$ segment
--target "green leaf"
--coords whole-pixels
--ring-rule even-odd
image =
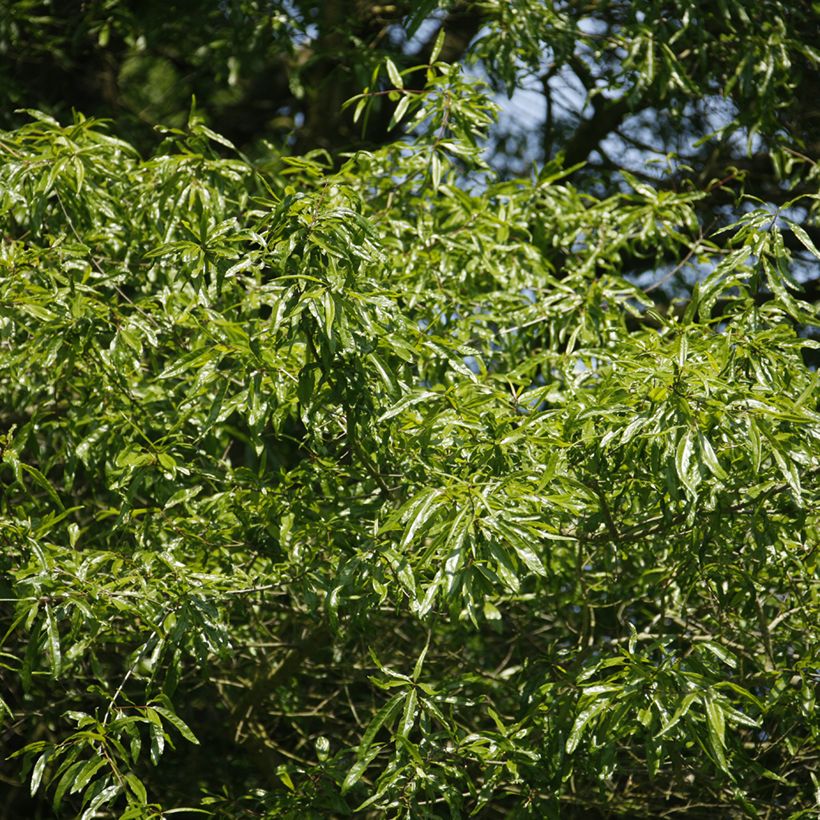
[[[149,724],[150,752],[151,761],[156,767],[164,751],[165,745],[165,735],[161,725],[152,722]],[[150,717],[154,712],[150,709],[146,709],[146,714]]]
[[[9,717],[13,717],[13,713],[7,702],[0,695],[0,719],[2,719],[2,713],[5,712]]]
[[[541,560],[532,548],[524,545],[513,543],[512,545],[517,554],[522,560],[530,571],[541,576],[546,576],[547,572]]]
[[[202,124],[200,123],[195,126],[195,132],[204,134],[211,140],[235,151],[236,147],[231,141]]]
[[[368,97],[363,96],[357,102],[354,110],[353,119],[353,123],[358,123],[359,119],[360,119],[363,112],[369,101]]]
[[[770,445],[770,451],[779,469],[793,493],[798,503],[802,505],[802,488],[800,480],[800,476],[796,464],[791,459],[788,453],[784,453],[783,445],[773,436],[764,424],[758,424],[758,429],[763,432]]]
[[[677,474],[681,482],[693,497],[697,494],[698,479],[697,474],[694,468],[694,462],[692,458],[693,452],[693,437],[690,430],[686,430],[680,436],[676,450],[675,463]]]
[[[733,669],[737,668],[737,658],[732,652],[712,641],[707,641],[700,645],[708,650],[731,668]]]
[[[577,715],[565,744],[567,754],[571,754],[575,751],[579,744],[586,728],[589,723],[609,706],[609,701],[605,699],[599,699],[592,704],[580,710]]]
[[[412,688],[406,695],[403,713],[398,732],[401,737],[407,738],[414,725],[418,706],[416,690]]]
[[[700,696],[698,692],[688,692],[682,699],[673,716],[664,723],[656,737],[660,737],[666,734],[679,723],[682,718],[687,714],[692,704],[699,700]]]
[[[713,698],[707,695],[704,701],[706,711],[709,742],[717,763],[722,770],[728,773],[728,769],[725,754],[725,718],[722,708],[717,704]]]
[[[500,578],[511,591],[516,592],[520,589],[520,580],[511,558],[500,544],[490,542],[488,545],[488,550],[495,560],[495,568]]]
[[[422,618],[429,613],[432,608],[437,593],[443,580],[441,571],[439,571],[424,592],[423,599],[411,602],[411,607],[418,617]]]
[[[794,234],[805,248],[814,256],[818,259],[820,259],[820,253],[805,230],[799,225],[793,222],[787,220],[787,223]]]
[[[729,476],[721,466],[709,441],[703,434],[699,434],[699,449],[701,457],[706,465],[716,478],[722,480],[726,480]]]
[[[49,749],[41,754],[36,761],[32,771],[30,785],[30,793],[33,797],[38,790],[42,780],[46,765],[52,754],[52,750]]]
[[[98,809],[107,803],[111,802],[120,792],[122,787],[118,784],[112,784],[102,789],[91,801],[86,809],[81,816],[80,820],[91,820],[97,812]]]
[[[377,712],[369,724],[363,736],[358,748],[359,757],[364,756],[367,752],[381,727],[386,724],[388,725],[398,711],[405,698],[405,693],[401,692],[392,696]]]
[[[437,61],[444,45],[446,33],[443,25],[439,30],[432,50],[430,55],[429,62],[431,65]]]
[[[432,398],[438,398],[437,394],[427,391],[418,394],[406,396],[394,404],[391,408],[380,415],[376,421],[380,423],[396,416],[408,408]]]
[[[391,127],[394,127],[400,123],[407,111],[411,101],[410,95],[404,95],[399,101],[393,114],[391,121]]]
[[[129,790],[137,800],[140,805],[146,805],[147,801],[147,792],[143,784],[135,774],[131,773],[126,773],[124,778],[129,788]]]
[[[425,658],[429,649],[432,636],[432,632],[429,632],[426,643],[415,662],[412,677],[412,681],[418,681],[422,671]]]
[[[500,621],[502,618],[501,613],[493,603],[486,598],[483,604],[483,613],[486,620],[491,621]]]
[[[532,547],[527,541],[534,536],[519,530],[513,526],[506,523],[497,517],[494,521],[494,528],[505,538],[528,569],[535,574],[546,577],[547,572],[540,558]]]
[[[399,545],[400,549],[406,548],[413,540],[416,534],[419,530],[429,519],[438,507],[444,502],[440,490],[432,488],[427,488],[419,497],[420,501],[415,508],[414,513],[408,521],[404,534]]]
[[[356,759],[344,779],[340,790],[342,795],[346,794],[360,779],[372,761],[378,754],[380,750],[379,747],[372,747],[362,756]]]
[[[392,60],[389,57],[385,59],[385,65],[390,79],[394,86],[399,89],[403,89],[404,87],[403,80],[400,73]]]
[[[324,311],[324,327],[326,336],[328,339],[332,338],[333,330],[333,325],[336,311],[334,298],[332,293],[325,291],[322,295],[322,300]]]
[[[72,783],[69,794],[75,794],[82,791],[91,780],[100,770],[106,766],[106,760],[101,757],[87,761]]]
[[[199,745],[199,741],[186,723],[179,718],[174,712],[169,709],[155,705],[152,709],[177,729],[182,736],[192,744]],[[152,701],[154,704],[156,701]]]
[[[375,353],[368,354],[368,359],[374,366],[380,378],[389,392],[393,393],[400,392],[399,384],[394,372],[387,364],[382,357]]]
[[[276,773],[282,783],[292,792],[294,792],[296,788],[288,770],[283,766],[278,766]]]
[[[54,614],[49,604],[45,604],[45,622],[48,639],[52,675],[55,679],[60,675],[62,663],[62,658],[59,634]]]
[[[79,760],[73,763],[60,777],[53,795],[52,806],[55,812],[59,810],[64,795],[67,789],[72,786],[80,770],[86,765],[86,761]]]
[[[437,153],[433,152],[430,163],[431,175],[431,182],[433,191],[437,192],[439,189],[441,184],[442,170],[442,165],[440,157]]]
[[[21,469],[28,473],[42,489],[44,489],[53,502],[62,510],[65,508],[59,496],[52,485],[44,475],[37,469],[30,465],[20,462]]]
[[[628,650],[631,655],[634,655],[637,649],[638,634],[636,628],[631,621],[627,624],[629,631]]]

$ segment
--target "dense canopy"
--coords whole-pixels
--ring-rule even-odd
[[[0,737],[0,817],[143,817],[203,813],[219,817],[812,817],[818,812],[818,511],[820,507],[817,336],[820,7],[814,2],[624,2],[517,0],[395,2],[15,0],[0,7],[0,92],[14,103],[0,114],[0,364]]]

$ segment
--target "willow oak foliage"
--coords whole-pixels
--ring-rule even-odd
[[[704,237],[696,212],[702,193],[658,190],[625,173],[623,191],[597,198],[574,187],[557,164],[528,179],[500,181],[481,161],[479,144],[495,113],[484,88],[432,54],[429,66],[381,66],[395,121],[411,122],[414,138],[355,153],[333,168],[321,152],[254,166],[193,114],[148,160],[81,115],[65,126],[42,114],[0,138],[3,235],[0,286],[2,666],[3,745],[21,767],[4,769],[6,816],[150,817],[187,806],[222,816],[662,816],[810,816],[816,809],[818,444],[817,377],[800,355],[816,309],[794,296],[787,236],[818,256],[806,230],[764,207],[739,210],[729,236]],[[694,247],[705,274],[681,312],[656,313],[650,295],[622,278],[622,258],[662,253],[685,261]],[[351,102],[360,115],[379,90]]]

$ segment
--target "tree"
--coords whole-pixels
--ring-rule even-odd
[[[534,816],[539,817],[810,816],[817,810],[817,678],[818,410],[814,367],[817,165],[811,159],[814,6],[770,2],[769,28],[741,41],[752,25],[742,4],[419,3],[340,14],[341,4],[222,3],[226,31],[200,52],[193,46],[215,21],[179,3],[157,20],[155,6],[112,2],[82,4],[83,15],[36,20],[43,3],[16,2],[4,10],[0,41],[32,48],[34,23],[45,27],[44,43],[88,104],[66,120],[67,93],[6,66],[4,80],[32,110],[0,136],[0,397],[0,596],[5,816],[157,817],[179,808],[226,816]],[[535,169],[514,175],[524,155],[506,151],[492,86],[524,84],[529,72],[542,72],[551,107]],[[699,133],[706,99],[723,92],[736,103],[717,136],[656,175],[608,158],[607,134],[637,143],[640,112],[656,112],[646,129],[668,146]],[[273,54],[288,67],[282,115],[306,120],[289,138],[261,143],[249,64],[264,66]],[[122,112],[143,76],[154,77],[166,126],[157,146]],[[556,110],[554,78],[571,69],[590,93],[582,122]],[[198,102],[182,117],[150,65],[188,74]],[[349,70],[349,102],[334,121],[329,70]],[[224,69],[236,63],[237,97],[219,97]],[[253,126],[220,127],[232,109]],[[491,86],[463,69],[479,58]],[[116,94],[100,95],[106,71],[117,77]],[[749,156],[736,137],[756,133]]]

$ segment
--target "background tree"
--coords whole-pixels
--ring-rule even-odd
[[[770,2],[765,26],[741,3],[304,3],[109,3],[13,2],[0,10],[3,89],[27,111],[10,114],[0,140],[0,489],[0,656],[4,816],[160,816],[174,809],[211,811],[217,816],[715,816],[812,816],[817,810],[818,433],[814,285],[816,279],[815,6]],[[495,99],[537,82],[546,106],[543,128],[523,136]]]

